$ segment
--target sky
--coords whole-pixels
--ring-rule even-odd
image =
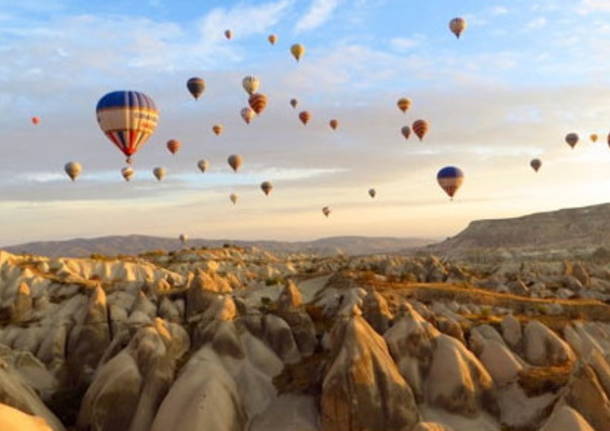
[[[42,240],[129,234],[176,236],[182,232],[201,238],[303,240],[336,235],[355,235],[442,238],[456,234],[473,220],[506,217],[606,202],[610,183],[610,150],[606,141],[610,124],[610,0],[277,0],[245,1],[109,0],[101,3],[70,0],[0,0],[0,245]],[[120,174],[125,158],[102,134],[95,119],[95,106],[100,97],[117,88],[142,91],[154,99],[161,113],[157,131],[135,157],[136,178],[126,184]],[[238,115],[248,98],[240,82],[245,75],[257,75],[269,100],[266,110],[248,126]],[[452,203],[436,184],[436,171],[449,164],[462,168],[466,180]],[[400,128],[422,118],[431,124],[424,142],[402,139]],[[207,83],[205,94],[195,102],[185,88],[186,79],[200,75]],[[470,25],[458,41],[447,28],[450,18],[464,16]],[[85,171],[71,184],[62,170],[67,161],[79,161]],[[244,167],[234,175],[225,161],[233,152],[244,156]],[[303,43],[307,50],[302,62],[296,63],[288,51],[293,43]],[[179,139],[184,147],[173,157],[164,146],[167,139]],[[158,184],[150,172],[154,166],[165,166],[169,176]],[[396,108],[396,99],[408,96],[414,103],[405,115]],[[573,151],[563,140],[568,132],[578,132],[582,138]],[[302,108],[312,112],[312,121],[305,128],[296,117]],[[264,179],[274,183],[274,191],[266,198],[258,187]],[[210,160],[211,169],[202,175],[196,167],[198,159]],[[534,156],[544,163],[537,175],[528,165]],[[225,132],[217,138],[210,130],[214,123],[223,123]],[[341,125],[334,133],[327,124],[334,117]],[[275,47],[266,42],[271,32],[279,37]],[[334,211],[327,220],[320,211],[326,205]],[[231,193],[240,195],[236,207],[228,200]],[[293,96],[300,101],[296,111],[288,103]],[[224,29],[232,29],[233,40],[224,39]],[[589,142],[590,133],[600,134],[598,143]],[[31,116],[40,116],[41,124],[32,126]],[[374,200],[367,195],[371,186],[378,192]]]

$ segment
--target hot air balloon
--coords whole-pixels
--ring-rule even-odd
[[[232,31],[228,29],[226,30],[225,30],[224,34],[226,38],[226,39],[230,40],[232,37]]]
[[[290,100],[290,105],[294,108],[296,108],[298,104],[298,100],[294,98]]]
[[[530,165],[535,172],[539,172],[538,171],[542,165],[542,164],[541,160],[536,158],[536,159],[531,160]]]
[[[429,129],[429,124],[424,120],[416,120],[412,125],[412,130],[418,137],[421,142]]]
[[[248,102],[253,111],[258,115],[264,110],[267,104],[267,96],[261,93],[256,93],[252,95],[249,98]]]
[[[375,198],[376,194],[376,190],[374,188],[370,188],[372,189],[369,189],[368,194],[369,194],[371,198]]]
[[[209,167],[209,162],[203,159],[198,161],[197,165],[201,172],[204,173]]]
[[[293,56],[296,60],[298,62],[305,52],[305,47],[301,44],[293,44],[290,49],[291,52]]]
[[[408,140],[410,136],[411,132],[411,130],[409,126],[405,126],[401,128],[401,132],[404,137],[404,138]]]
[[[590,139],[593,143],[597,142],[598,138],[598,135],[596,134],[592,134],[590,135]]]
[[[132,179],[135,174],[135,171],[130,167],[128,166],[121,169],[121,173],[124,179],[128,182]]]
[[[251,120],[255,117],[255,112],[249,107],[244,107],[241,111],[241,116],[246,123],[246,124],[250,124]]]
[[[334,119],[332,119],[331,121],[330,119],[329,126],[334,130],[336,130],[338,126],[338,120]]]
[[[133,91],[116,91],[107,94],[100,99],[96,108],[97,120],[101,129],[112,142],[127,156],[127,163],[131,163],[131,158],[153,133],[156,129],[158,118],[158,111],[152,99],[144,94]]]
[[[467,23],[465,19],[460,17],[459,17],[452,19],[449,24],[449,27],[452,33],[453,33],[459,40],[460,36],[467,27]]]
[[[82,171],[82,166],[77,162],[68,162],[64,167],[64,169],[66,173],[72,181],[75,181]]]
[[[459,189],[463,182],[464,177],[463,173],[459,168],[451,166],[442,168],[437,175],[437,179],[438,183],[442,189],[446,192],[448,196],[452,199],[457,190]]]
[[[232,203],[235,205],[238,199],[238,195],[237,195],[233,193],[231,193],[229,197]]]
[[[243,78],[242,82],[242,86],[246,92],[250,95],[252,95],[257,92],[258,89],[260,85],[260,83],[259,79],[253,76],[247,76]]]
[[[260,187],[264,194],[268,196],[272,190],[273,187],[270,181],[265,181],[261,183]]]
[[[234,171],[235,172],[237,172],[241,166],[243,162],[243,160],[241,156],[233,154],[229,156],[227,161],[230,166]]]
[[[40,118],[36,116],[35,116],[31,118],[31,121],[33,125],[38,125],[40,122]]]
[[[205,82],[202,78],[198,77],[191,77],[187,82],[187,89],[196,100],[201,96],[205,89]]]
[[[278,38],[277,37],[275,34],[271,34],[268,36],[268,40],[271,45],[275,45],[275,42],[276,44]]]
[[[404,113],[410,108],[412,103],[410,99],[406,98],[401,98],[397,101],[397,105],[400,110]]]
[[[181,245],[185,245],[188,240],[188,236],[185,234],[180,234],[179,237],[179,241],[183,244]]]
[[[217,136],[221,134],[223,130],[223,126],[220,124],[214,124],[212,128],[214,134],[218,135]]]
[[[327,217],[330,215],[331,211],[331,209],[327,206],[323,207],[322,210],[323,214]]]
[[[299,118],[301,122],[305,125],[308,123],[311,118],[311,114],[307,111],[303,111],[299,113]]]
[[[172,139],[168,141],[166,145],[171,154],[176,154],[177,150],[178,152],[181,147],[181,143],[178,140]]]
[[[565,140],[568,145],[573,149],[578,142],[579,141],[579,137],[577,133],[570,133],[566,135]]]
[[[163,179],[166,175],[166,169],[162,167],[155,167],[153,170],[153,174],[156,178],[158,181],[162,181]]]

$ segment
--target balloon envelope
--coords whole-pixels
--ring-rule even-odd
[[[372,188],[368,190],[368,192],[371,198],[375,198],[376,194],[376,190]]]
[[[176,152],[178,152],[181,147],[181,143],[178,140],[172,139],[168,141],[166,145],[171,154],[176,154]]]
[[[295,58],[297,62],[301,59],[305,52],[305,47],[301,44],[293,44],[290,50],[294,58]]]
[[[332,129],[335,130],[337,129],[339,123],[338,120],[334,119],[333,119],[331,120],[330,120],[329,124]]]
[[[578,142],[579,141],[579,137],[577,133],[568,133],[565,138],[566,143],[573,149]]]
[[[238,196],[236,194],[232,193],[229,197],[232,203],[235,205],[238,199]]]
[[[539,172],[538,171],[542,165],[542,163],[540,159],[533,159],[532,161],[531,159],[530,165],[535,172]]]
[[[241,111],[240,113],[242,118],[246,123],[246,124],[250,124],[251,120],[255,117],[255,113],[252,108],[248,107],[244,107]]]
[[[158,111],[152,99],[143,93],[132,91],[116,91],[107,94],[100,99],[96,108],[96,113],[98,124],[109,140],[117,146],[121,152],[126,155],[129,164],[131,158],[155,131],[159,116]]]
[[[75,181],[82,171],[82,166],[77,162],[68,162],[64,167],[64,169],[66,173],[72,181]]]
[[[308,123],[311,118],[311,114],[307,111],[303,111],[299,113],[299,118],[301,122],[305,125]]]
[[[406,98],[401,98],[397,101],[397,105],[400,110],[404,113],[410,108],[412,103],[410,99]]]
[[[277,41],[278,38],[277,37],[275,34],[271,34],[268,36],[268,40],[271,45],[274,45]]]
[[[165,168],[159,167],[157,167],[153,169],[153,174],[156,178],[158,181],[162,181],[165,176],[166,176],[166,172]]]
[[[460,17],[459,17],[452,19],[449,24],[449,27],[452,33],[459,39],[462,33],[466,30],[467,26],[467,23],[465,19]]]
[[[411,130],[409,126],[405,126],[401,128],[401,132],[405,139],[409,139],[411,132]]]
[[[452,198],[457,191],[463,183],[464,175],[462,171],[459,168],[451,166],[442,168],[437,175],[437,180],[441,188]]]
[[[225,30],[224,34],[226,38],[226,39],[230,40],[232,37],[232,31],[228,29],[226,30]]]
[[[419,139],[421,142],[429,129],[429,124],[424,120],[416,120],[412,125],[412,129],[413,131]]]
[[[121,173],[125,181],[129,182],[135,174],[135,171],[130,167],[125,167],[121,169]]]
[[[209,163],[207,160],[203,160],[203,159],[198,161],[197,165],[201,172],[204,173],[209,167]]]
[[[272,184],[268,181],[263,181],[265,182],[261,183],[261,190],[266,194],[264,195],[269,195],[273,188]]]
[[[36,116],[32,117],[31,120],[32,124],[37,125],[40,123],[40,118]]]
[[[264,110],[267,104],[267,96],[261,93],[255,93],[250,96],[248,101],[250,106],[254,112],[258,115]]]
[[[223,126],[220,124],[215,124],[212,128],[213,131],[217,136],[221,134],[223,130]]]
[[[323,214],[327,217],[330,215],[331,211],[331,209],[330,208],[326,206],[327,207],[323,207],[322,210]]]
[[[298,104],[298,100],[294,98],[290,100],[290,105],[295,109]]]
[[[250,95],[252,95],[257,92],[258,88],[260,87],[260,83],[259,79],[253,76],[247,76],[243,78],[242,82],[242,86],[246,92]]]
[[[235,172],[237,172],[241,166],[243,162],[243,160],[241,156],[234,154],[228,157],[227,161],[229,165],[234,171]]]
[[[188,90],[195,99],[198,99],[204,91],[205,89],[205,82],[202,78],[196,77],[192,77],[194,78],[190,78],[187,82],[187,88]]]

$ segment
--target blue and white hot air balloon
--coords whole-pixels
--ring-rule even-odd
[[[464,176],[463,172],[459,168],[452,166],[448,166],[443,168],[438,172],[437,176],[437,180],[440,186],[447,194],[452,200],[454,195],[463,183]]]
[[[154,102],[148,95],[135,91],[115,91],[107,94],[99,100],[96,109],[97,120],[100,127],[106,135],[127,157],[127,163],[131,163],[131,158],[155,131],[157,125],[159,114]]]

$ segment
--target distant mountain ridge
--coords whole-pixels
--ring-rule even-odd
[[[272,241],[262,240],[258,241],[193,239],[188,241],[186,247],[221,247],[225,244],[229,244],[247,247],[252,246],[275,252],[308,252],[326,255],[342,253],[352,255],[396,252],[408,248],[420,247],[434,242],[433,240],[414,238],[375,237],[353,236],[340,236],[323,238],[310,241]],[[57,257],[81,257],[93,254],[115,255],[120,254],[132,255],[156,249],[173,250],[181,248],[178,239],[140,235],[130,235],[126,236],[109,236],[93,238],[79,238],[62,241],[52,241],[34,242],[3,247],[2,248],[12,253],[23,253]]]
[[[424,250],[446,254],[453,254],[457,252],[475,249],[589,249],[610,244],[610,203],[577,208],[562,209],[555,211],[543,212],[514,218],[481,220],[471,222],[467,228],[455,236],[440,243],[428,246]]]

